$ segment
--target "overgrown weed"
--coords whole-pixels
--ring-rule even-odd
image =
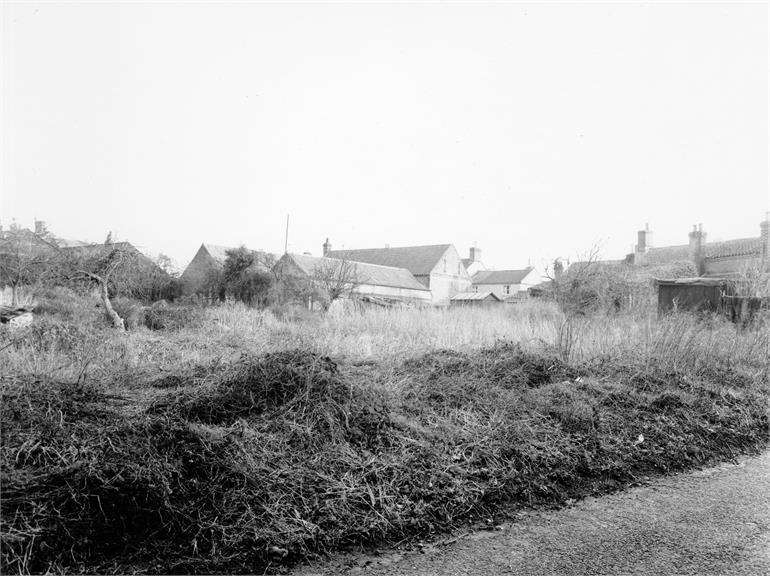
[[[202,322],[123,334],[89,329],[83,324],[28,335],[0,353],[6,367],[1,376],[2,567],[5,572],[57,571],[175,573],[262,572],[306,556],[356,545],[423,537],[524,505],[550,504],[626,486],[647,475],[685,469],[763,448],[768,438],[768,333],[689,318],[585,317],[567,359],[555,338],[560,315],[552,307],[523,305],[494,311],[375,311],[302,323],[235,306],[202,310]],[[38,326],[67,326],[63,319],[44,315]],[[67,369],[52,369],[60,362],[71,363]]]

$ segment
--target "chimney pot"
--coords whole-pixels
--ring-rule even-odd
[[[637,244],[635,248],[635,254],[643,254],[647,252],[653,245],[653,233],[649,228],[649,224],[646,222],[644,230],[639,230],[637,234]]]
[[[704,271],[704,266],[705,246],[706,234],[702,229],[702,224],[698,224],[689,235],[689,254],[691,259],[696,266],[699,275],[702,275]]]
[[[766,263],[770,262],[770,212],[766,212],[764,221],[760,223],[760,235],[762,242],[763,253],[763,257]]]

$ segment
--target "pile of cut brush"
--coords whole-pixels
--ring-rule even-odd
[[[277,569],[305,556],[351,546],[422,537],[522,505],[561,502],[569,498],[621,487],[642,475],[680,469],[762,447],[769,436],[765,399],[747,382],[733,381],[730,389],[681,374],[624,376],[606,368],[566,365],[553,357],[506,345],[472,354],[439,352],[402,364],[394,384],[354,381],[346,366],[304,350],[245,357],[181,387],[164,386],[163,397],[145,411],[122,415],[119,400],[97,386],[38,381],[4,383],[2,393],[2,569],[4,573],[58,571],[180,573],[251,573]]]

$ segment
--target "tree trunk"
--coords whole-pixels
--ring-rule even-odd
[[[112,306],[108,294],[107,283],[100,279],[101,298],[108,317],[112,323],[113,327],[119,330],[125,330],[125,325],[124,321],[117,313]]]

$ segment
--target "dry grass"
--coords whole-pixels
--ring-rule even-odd
[[[57,311],[55,297],[28,331],[0,337],[2,372],[2,572],[199,573],[276,571],[289,560],[346,546],[422,537],[523,505],[549,503],[623,487],[643,475],[679,470],[763,447],[768,437],[767,405],[770,331],[760,325],[744,331],[715,319],[631,317],[587,317],[574,320],[568,353],[562,346],[564,319],[555,308],[538,303],[492,310],[378,310],[340,315],[283,317],[238,306],[211,308],[184,327],[173,312],[165,329],[140,328],[122,335],[101,327],[90,302],[58,298],[67,304]]]

